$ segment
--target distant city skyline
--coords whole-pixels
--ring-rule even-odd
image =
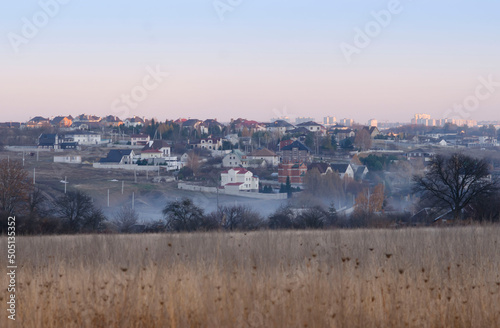
[[[500,120],[500,35],[500,2],[492,0],[470,2],[418,0],[307,2],[297,0],[255,1],[151,1],[146,3],[112,0],[107,2],[58,0],[27,0],[2,3],[0,13],[0,60],[2,67],[0,78],[0,121],[27,121],[30,117],[87,114],[118,116],[123,119],[135,115],[163,119],[190,118],[217,118],[222,123],[240,117],[264,122],[278,116],[313,117],[320,123],[327,116],[347,118],[366,125],[370,118],[382,122],[409,122],[415,113],[425,113],[436,119],[451,118],[481,121]]]

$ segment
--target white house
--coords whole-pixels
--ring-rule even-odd
[[[163,140],[151,140],[143,147],[142,151],[153,149],[154,150],[159,150],[163,155],[163,157],[170,157],[171,153],[171,149],[167,141]]]
[[[253,160],[260,159],[265,161],[269,166],[278,166],[279,162],[280,162],[279,157],[277,154],[270,150],[266,148],[262,148],[254,151],[247,157],[251,160]]]
[[[65,136],[71,138],[72,138],[73,142],[77,142],[80,145],[96,145],[101,144],[101,135],[99,134],[87,132],[79,132],[71,134]]]
[[[277,133],[280,135],[286,134],[285,133],[289,130],[295,129],[293,125],[283,120],[277,120],[275,121],[267,124],[266,126],[266,130],[272,133]]]
[[[326,130],[322,125],[312,121],[307,122],[301,123],[296,125],[297,128],[303,127],[310,131],[311,132],[323,134],[325,134]]]
[[[232,168],[228,170],[221,173],[221,187],[228,191],[247,191],[258,192],[259,186],[259,177],[254,177],[252,172],[247,170],[243,168]]]
[[[225,156],[222,161],[222,166],[225,167],[237,167],[241,166],[243,167],[247,167],[248,161],[247,157],[244,153],[239,150],[233,150],[233,151]]]
[[[150,140],[150,136],[146,134],[135,134],[131,135],[131,145],[136,146],[145,146]]]
[[[217,150],[222,149],[222,138],[209,137],[208,138],[204,138],[199,141],[198,143],[194,143],[192,144],[193,148],[199,148],[211,150]]]
[[[123,122],[126,127],[135,127],[144,125],[145,122],[144,122],[143,118],[135,116],[133,116],[133,117],[125,119]]]
[[[147,149],[149,150],[143,150],[140,155],[141,160],[148,159],[159,159],[163,157],[163,153],[159,150],[151,149]]]
[[[57,163],[77,164],[81,164],[82,163],[82,159],[81,156],[54,156],[54,162]]]
[[[175,170],[180,169],[183,165],[176,156],[171,156],[171,149],[167,141],[163,140],[150,140],[143,148],[140,156],[141,160],[147,160],[149,164],[160,165],[166,165],[167,170]]]

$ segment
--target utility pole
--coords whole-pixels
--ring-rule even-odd
[[[35,186],[36,178],[35,180],[36,174],[36,170],[34,167],[33,172],[33,183]]]

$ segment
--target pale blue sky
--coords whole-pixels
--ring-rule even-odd
[[[383,121],[409,121],[414,112],[426,112],[439,119],[456,103],[461,104],[479,86],[478,77],[493,74],[495,81],[500,81],[500,2],[496,0],[462,1],[400,1],[402,12],[393,15],[390,24],[373,37],[369,46],[352,56],[350,65],[339,48],[342,43],[353,44],[356,26],[362,29],[375,19],[369,13],[386,9],[391,1],[329,0],[320,1],[274,0],[243,0],[220,20],[212,0],[104,1],[73,0],[60,6],[58,13],[15,51],[9,40],[13,33],[22,37],[23,16],[29,20],[42,10],[39,4],[57,0],[3,1],[0,5],[0,98],[1,120],[25,120],[36,115],[78,114],[82,113],[154,116],[160,119],[184,117],[214,117],[224,121],[232,117],[246,117],[264,121],[284,112],[292,116],[312,116],[319,120],[324,116],[351,117],[362,123],[373,117]],[[118,111],[111,104],[123,94],[129,94],[134,87],[141,84],[149,68],[158,66],[170,75],[133,108]],[[481,102],[478,108],[468,114],[476,120],[500,119],[500,86],[497,91]]]

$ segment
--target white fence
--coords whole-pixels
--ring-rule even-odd
[[[132,170],[141,171],[158,171],[158,166],[148,166],[144,165],[128,164],[111,164],[93,163],[93,167],[95,168],[104,169],[118,169],[129,170],[134,171]]]
[[[225,189],[219,189],[219,194],[251,198],[269,200],[276,200],[287,199],[287,193],[274,194],[260,193],[255,192],[235,191],[229,191]],[[217,187],[209,187],[203,186],[184,183],[178,183],[178,189],[203,192],[217,193]]]

